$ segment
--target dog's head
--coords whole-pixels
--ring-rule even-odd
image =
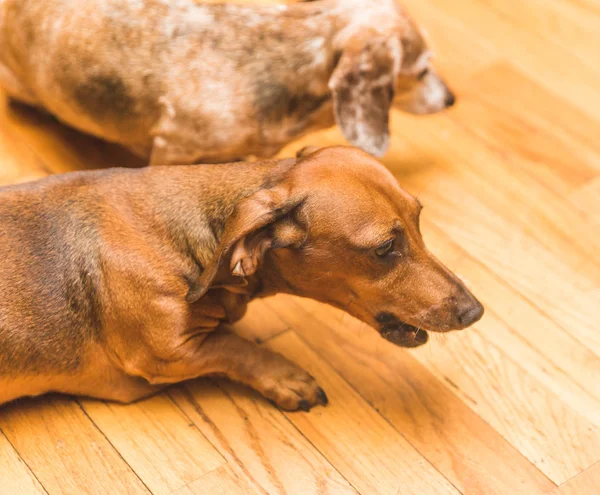
[[[389,145],[389,111],[392,107],[414,114],[428,114],[438,112],[454,104],[455,96],[437,73],[432,64],[432,55],[420,30],[397,2],[382,0],[380,4],[369,6],[369,11],[360,10],[362,17],[350,24],[346,30],[341,31],[337,44],[341,54],[330,79],[329,86],[333,99],[335,119],[348,141],[376,156],[383,156]]]
[[[221,269],[234,278],[257,277],[267,292],[287,292],[329,303],[344,310],[379,330],[386,339],[403,346],[413,347],[427,342],[427,330],[442,332],[469,326],[481,317],[484,309],[460,280],[437,260],[425,247],[419,229],[420,206],[417,200],[400,188],[392,174],[368,154],[355,148],[335,147],[317,151],[301,159],[277,185],[260,191],[243,200],[227,223],[217,254],[202,276],[196,298],[206,292]]]

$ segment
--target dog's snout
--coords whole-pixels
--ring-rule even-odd
[[[477,300],[473,299],[472,303],[465,307],[460,309],[460,311],[458,314],[458,318],[459,322],[462,326],[467,327],[473,324],[479,320],[483,315],[484,309],[481,303]]]
[[[446,107],[450,107],[454,105],[456,101],[456,98],[454,94],[450,91],[449,90],[445,98],[445,105]]]

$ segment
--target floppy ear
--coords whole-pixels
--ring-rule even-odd
[[[383,156],[389,145],[389,112],[394,96],[394,85],[401,66],[402,48],[398,39],[383,36],[361,37],[352,38],[343,51],[340,59],[329,81],[329,87],[332,93],[335,118],[344,135],[349,142],[376,156]]]
[[[239,202],[230,218],[226,222],[224,231],[219,244],[211,260],[199,278],[190,288],[185,300],[191,303],[201,298],[217,280],[217,275],[224,275],[228,278],[235,277],[245,277],[255,273],[266,251],[272,248],[282,248],[301,243],[304,239],[304,231],[297,222],[292,221],[288,215],[304,201],[304,196],[293,196],[285,186],[269,190],[261,190]],[[242,278],[239,285],[245,284]]]

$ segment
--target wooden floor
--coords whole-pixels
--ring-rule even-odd
[[[426,118],[393,115],[393,146],[384,161],[401,183],[425,204],[422,229],[427,242],[436,255],[465,278],[487,309],[484,319],[469,331],[433,338],[427,346],[411,351],[397,348],[351,317],[314,302],[282,297],[256,302],[238,330],[291,358],[315,375],[330,396],[330,406],[307,413],[282,413],[252,391],[223,381],[200,380],[131,406],[57,397],[21,401],[0,409],[0,494],[53,494],[305,494],[320,493],[403,494],[600,494],[600,3],[596,0],[405,0],[410,11],[426,27],[437,53],[437,64],[459,95],[459,104],[448,113]],[[119,165],[142,165],[122,150],[81,135],[30,109],[8,105],[0,94],[0,181],[5,184],[67,171]],[[340,132],[332,130],[304,139],[302,144],[343,143]],[[292,153],[301,145],[295,142],[283,155]]]

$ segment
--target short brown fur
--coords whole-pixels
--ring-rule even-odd
[[[311,377],[286,359],[224,330],[223,324],[239,320],[251,299],[284,292],[312,298],[340,307],[379,330],[383,336],[399,345],[416,346],[426,342],[426,330],[443,331],[468,326],[481,316],[483,309],[462,283],[425,249],[418,226],[420,207],[416,200],[398,186],[392,175],[369,155],[357,149],[337,147],[315,151],[308,147],[299,159],[171,168],[123,169],[73,173],[0,189],[0,404],[22,396],[56,391],[127,402],[155,392],[167,384],[217,372],[249,385],[285,409],[307,409],[328,399]]]

